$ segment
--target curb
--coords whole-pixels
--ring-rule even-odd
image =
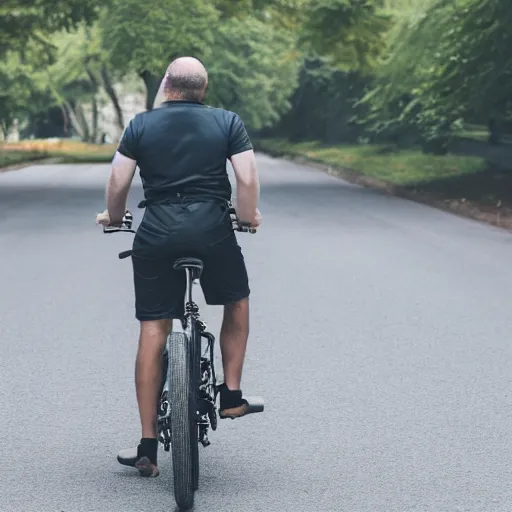
[[[360,172],[345,168],[338,168],[304,157],[274,150],[269,150],[260,146],[256,142],[255,149],[259,152],[274,158],[279,158],[296,163],[303,164],[322,171],[331,176],[342,179],[352,184],[379,191],[387,195],[397,197],[436,208],[463,217],[475,220],[503,229],[512,230],[512,210],[506,208],[488,207],[464,200],[451,199],[447,200],[400,186],[390,184],[380,180],[366,176]]]

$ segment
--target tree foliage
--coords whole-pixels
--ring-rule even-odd
[[[354,104],[359,98],[359,92],[366,84],[369,78],[356,72],[345,72],[325,61],[325,59],[313,58],[306,60],[300,71],[299,83],[291,100],[291,108],[280,120],[277,125],[262,135],[273,135],[279,137],[287,137],[293,142],[312,140],[322,141],[328,144],[335,144],[341,141],[348,142],[357,142],[362,131],[354,122]]]
[[[0,126],[3,137],[7,138],[17,119],[25,117],[31,110],[31,100],[37,89],[37,84],[33,81],[32,69],[22,63],[18,55],[12,54],[0,64]]]
[[[257,130],[278,121],[281,115],[287,111],[290,105],[289,100],[296,86],[299,63],[295,51],[295,39],[292,33],[285,30],[276,31],[272,26],[254,17],[247,17],[240,19],[233,19],[223,22],[216,31],[215,40],[210,57],[206,62],[209,70],[211,88],[207,100],[212,104],[237,111],[251,129]]]
[[[357,70],[366,72],[374,69],[378,59],[384,48],[384,35],[389,26],[390,20],[388,16],[379,10],[379,2],[368,0],[312,0],[308,4],[304,17],[301,33],[301,40],[307,48],[322,56],[331,57],[334,63],[339,65],[346,70]]]
[[[423,4],[410,12],[407,20],[402,19],[399,28],[395,30],[389,56],[379,69],[372,89],[363,100],[370,108],[369,125],[374,132],[398,137],[402,133],[428,143],[438,141],[445,150],[451,134],[468,119],[489,120],[506,113],[510,108],[510,85],[512,69],[512,61],[509,50],[512,39],[512,4],[504,0],[439,0]]]
[[[213,31],[219,20],[219,13],[213,4],[199,0],[147,0],[143,2],[136,0],[114,0],[111,7],[102,18],[101,24],[103,44],[110,56],[111,66],[123,72],[135,71],[144,80],[147,90],[146,108],[151,109],[161,79],[169,62],[177,56],[192,55],[201,59],[208,58],[214,39]]]
[[[62,30],[70,31],[74,29],[82,22],[91,23],[97,16],[99,7],[106,3],[99,0],[2,0],[0,7],[0,55],[4,55],[9,51],[23,51],[28,43],[37,43],[48,46],[48,38],[55,32]]]
[[[0,51],[5,57],[0,67],[0,119],[5,129],[40,104],[57,104],[84,138],[96,139],[101,131],[93,122],[105,92],[116,109],[119,130],[125,122],[113,84],[134,72],[144,81],[147,93],[146,109],[152,108],[154,97],[168,63],[177,56],[192,55],[202,59],[211,73],[207,102],[239,112],[253,131],[274,126],[278,132],[300,139],[312,137],[327,141],[356,140],[362,135],[403,144],[446,145],[453,131],[469,121],[489,124],[492,129],[498,121],[512,117],[512,59],[508,52],[512,42],[512,4],[507,0],[241,0],[183,1],[88,0],[5,0],[0,8]]]

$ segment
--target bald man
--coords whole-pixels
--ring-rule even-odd
[[[182,256],[199,256],[204,262],[201,284],[207,304],[224,306],[224,316],[220,336],[225,381],[220,390],[220,417],[242,417],[248,412],[248,402],[243,398],[240,386],[249,328],[249,287],[245,262],[233,230],[228,208],[232,192],[226,169],[227,160],[231,160],[237,183],[237,211],[239,218],[255,227],[260,225],[261,217],[257,208],[259,196],[259,181],[254,152],[243,122],[237,114],[226,110],[204,106],[203,101],[208,82],[207,71],[197,59],[186,57],[172,61],[160,86],[165,100],[159,108],[136,115],[127,126],[117,149],[107,187],[107,210],[96,219],[101,225],[120,225],[126,209],[127,198],[137,164],[143,184],[146,210],[133,242],[133,266],[135,294],[135,316],[140,322],[140,334],[136,365],[136,387],[142,430],[139,447],[121,451],[118,457],[119,463],[136,467],[143,476],[157,476],[157,408],[162,377],[162,356],[173,319],[180,319],[184,313],[185,282],[183,272],[173,270],[173,261]]]

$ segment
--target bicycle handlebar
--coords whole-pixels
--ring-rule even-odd
[[[136,233],[136,231],[132,229],[133,220],[133,216],[131,212],[127,210],[120,226],[103,226],[103,233],[108,234],[122,232]],[[230,206],[228,210],[232,221],[233,229],[238,232],[254,234],[257,232],[257,229],[252,227],[250,223],[240,221],[233,206]],[[129,257],[133,254],[131,250],[127,250],[119,253],[119,259],[124,259]]]
[[[234,207],[230,204],[228,209],[231,219],[234,231],[236,231],[253,234],[257,233],[257,229],[252,227],[250,222],[243,222],[239,220],[238,216]]]
[[[103,233],[107,234],[119,232],[125,232],[136,233],[136,230],[131,229],[133,222],[133,216],[130,211],[127,210],[123,218],[122,222],[120,226],[103,226]]]

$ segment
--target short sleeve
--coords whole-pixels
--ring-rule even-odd
[[[137,151],[138,147],[139,137],[137,129],[137,118],[135,117],[130,120],[124,131],[120,141],[118,145],[117,151],[127,157],[133,160],[137,160]]]
[[[253,147],[244,125],[244,124],[238,115],[235,114],[231,123],[231,126],[229,134],[228,153],[228,158],[236,154],[253,149]]]

